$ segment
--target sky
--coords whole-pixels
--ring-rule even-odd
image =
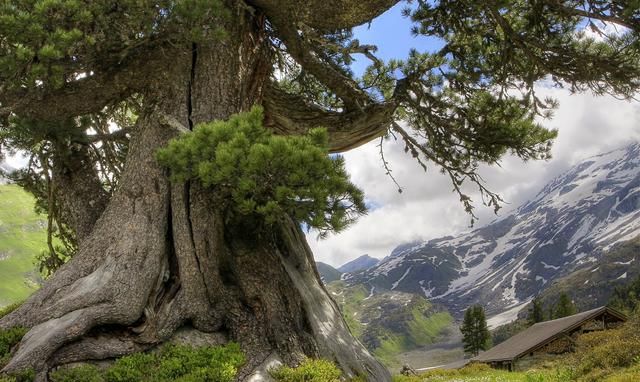
[[[390,140],[384,143],[385,157],[404,192],[398,193],[396,185],[385,174],[376,141],[344,154],[347,168],[353,182],[364,190],[367,203],[372,207],[367,215],[341,233],[319,240],[316,232],[308,232],[307,238],[317,260],[337,267],[364,254],[379,258],[386,257],[397,245],[416,240],[426,240],[460,233],[470,230],[470,218],[464,210],[448,179],[441,175],[435,165],[431,165],[425,173],[415,160],[403,152],[403,143]],[[558,129],[559,134],[552,148],[552,160],[524,162],[517,158],[509,156],[504,157],[499,166],[481,168],[481,173],[490,189],[500,194],[507,203],[500,212],[500,217],[533,197],[549,181],[585,158],[623,146],[631,142],[640,140],[640,102],[621,101],[609,96],[597,97],[589,93],[571,94],[566,90],[549,88],[541,84],[537,90],[540,96],[553,96],[560,104],[552,119],[541,121],[546,127]],[[433,50],[439,46],[437,41],[411,35],[409,21],[401,17],[402,4],[393,8],[368,25],[357,28],[355,34],[361,43],[376,44],[379,49],[377,54],[383,58],[404,58],[412,47],[422,50]],[[479,219],[473,227],[477,228],[497,218],[492,209],[481,205],[479,195],[472,195]],[[353,68],[357,75],[364,69],[366,62],[356,62]]]

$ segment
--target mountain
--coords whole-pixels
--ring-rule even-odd
[[[558,299],[561,293],[566,293],[575,302],[579,311],[585,311],[608,303],[615,287],[628,284],[640,276],[640,235],[634,239],[617,245],[604,255],[600,262],[596,264],[589,264],[563,277],[557,279],[552,285],[542,292],[541,297],[544,306],[552,306]]]
[[[507,320],[555,280],[585,266],[597,266],[608,259],[603,255],[618,243],[631,239],[640,234],[640,144],[636,143],[627,147],[589,158],[550,182],[530,201],[488,225],[464,234],[405,244],[398,247],[377,265],[368,269],[343,275],[346,285],[362,285],[380,291],[398,291],[422,294],[425,298],[445,306],[457,317],[471,304],[482,303],[490,316],[500,314],[494,324]]]
[[[351,332],[373,353],[388,366],[395,367],[401,366],[398,356],[402,353],[439,342],[450,336],[452,331],[457,331],[457,328],[452,327],[453,319],[449,313],[431,303],[421,296],[415,294],[396,291],[386,291],[375,293],[361,285],[347,287],[343,281],[335,281],[327,285],[327,289],[339,305]]]
[[[330,265],[322,262],[316,262],[316,267],[321,277],[322,283],[327,284],[334,281],[339,280],[342,274],[341,272]]]
[[[360,271],[361,270],[365,270],[378,264],[380,260],[369,256],[370,255],[364,255],[359,257],[351,261],[344,264],[337,269],[343,273]]]

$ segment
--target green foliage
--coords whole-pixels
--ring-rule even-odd
[[[632,312],[640,306],[640,275],[634,281],[622,286],[616,286],[611,297],[608,305],[615,309],[628,313]]]
[[[5,376],[0,376],[0,382],[33,382],[35,379],[35,373],[32,369],[29,369],[21,371]]]
[[[154,365],[158,362],[156,355],[149,353],[135,353],[121,358],[116,361],[113,366],[108,369],[105,376],[108,382],[117,382],[142,381],[149,375]]]
[[[0,357],[5,355],[9,353],[12,347],[19,343],[23,336],[26,334],[27,330],[21,327],[15,327],[0,331]]]
[[[83,365],[78,367],[61,369],[51,373],[51,382],[72,382],[76,381],[91,382],[227,382],[234,381],[239,367],[245,362],[245,358],[238,344],[230,343],[225,346],[217,347],[205,347],[195,348],[179,345],[166,345],[157,352],[149,353],[136,353],[120,358],[110,367],[105,372],[91,365]]]
[[[101,371],[96,367],[92,365],[80,365],[82,366],[62,369],[52,372],[49,377],[51,382],[105,382],[105,379]]]
[[[491,331],[492,343],[494,346],[510,338],[514,335],[528,328],[530,325],[526,320],[519,319],[509,323],[500,326],[496,328]]]
[[[555,319],[565,317],[576,314],[576,306],[570,298],[566,293],[562,293],[559,297],[558,301],[553,312],[553,318]]]
[[[466,310],[460,330],[463,335],[464,348],[465,352],[475,356],[480,352],[478,351],[488,349],[490,346],[491,335],[488,329],[487,323],[483,307],[479,305],[474,305]]]
[[[116,3],[106,0],[85,1],[77,0],[13,0],[0,2],[0,34],[6,43],[0,44],[0,81],[9,88],[61,87],[79,71],[99,70],[100,65],[108,66],[122,61],[134,48],[146,43],[158,43],[163,40],[182,41],[197,41],[204,38],[222,38],[224,34],[219,21],[229,16],[220,1],[202,0],[157,1],[141,0],[123,0]],[[105,52],[111,53],[111,59],[104,60]],[[93,61],[92,67],[87,69],[86,64]]]
[[[9,361],[9,357],[11,349],[20,342],[23,337],[27,331],[24,327],[14,327],[9,329],[4,330],[0,330],[0,370]]]
[[[292,368],[285,366],[280,367],[270,371],[271,376],[278,382],[339,382],[342,373],[332,362],[321,359],[307,359],[296,368]]]
[[[262,127],[263,115],[261,107],[254,107],[251,111],[233,116],[227,121],[216,121],[198,126],[191,132],[171,141],[167,147],[158,151],[157,157],[159,162],[170,169],[172,181],[179,182],[196,179],[206,186],[215,189],[222,201],[230,200],[227,210],[232,216],[259,217],[258,222],[273,223],[287,215],[309,227],[317,229],[323,234],[332,231],[340,231],[366,210],[363,199],[362,191],[350,182],[344,168],[343,157],[329,157],[328,152],[328,136],[324,129],[313,129],[305,136],[276,136]]]
[[[531,304],[528,317],[528,324],[531,325],[544,321],[544,312],[541,298],[536,297],[532,300]]]
[[[594,381],[602,379],[603,375],[609,374],[613,371],[620,368],[627,368],[637,364],[636,360],[640,355],[640,333],[637,331],[640,326],[640,312],[637,312],[624,326],[619,329],[583,334],[578,340],[577,349],[573,358],[575,373],[583,379],[589,381]]]

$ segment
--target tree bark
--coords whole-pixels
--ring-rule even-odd
[[[55,189],[57,200],[62,204],[62,208],[67,214],[65,221],[72,227],[76,235],[77,242],[82,242],[91,232],[96,222],[106,207],[110,196],[105,189],[99,177],[93,161],[90,157],[88,144],[72,143],[71,147],[63,147],[58,143],[53,159],[53,178],[56,184]]]
[[[50,278],[45,285],[17,310],[0,320],[1,329],[20,325],[29,329],[3,371],[10,372],[27,368],[36,369],[38,381],[46,381],[49,369],[64,363],[111,358],[154,347],[170,339],[179,328],[190,327],[202,333],[221,333],[226,339],[240,342],[248,361],[239,373],[238,380],[267,380],[265,368],[277,361],[294,366],[305,357],[324,357],[336,362],[347,377],[362,375],[370,381],[389,381],[389,374],[350,333],[336,305],[322,285],[310,250],[298,224],[290,220],[279,222],[268,232],[259,233],[226,221],[221,197],[197,183],[170,184],[166,171],[155,161],[155,152],[180,132],[166,118],[190,128],[199,123],[228,117],[261,102],[262,90],[271,67],[262,18],[239,8],[232,23],[227,23],[227,37],[220,42],[195,43],[174,54],[166,67],[150,69],[149,85],[144,95],[148,108],[139,118],[119,186],[91,231],[81,243],[78,254]]]

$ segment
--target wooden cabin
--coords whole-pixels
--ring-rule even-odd
[[[583,333],[611,329],[620,326],[626,319],[625,315],[605,306],[558,319],[537,323],[499,344],[475,357],[470,361],[485,363],[497,368],[505,369],[512,371],[526,367],[532,363],[553,357],[555,355],[573,351],[576,337]]]

